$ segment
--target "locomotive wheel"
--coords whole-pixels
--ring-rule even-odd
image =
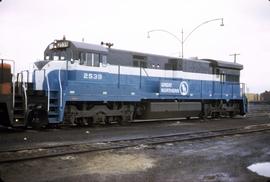
[[[232,118],[233,118],[237,115],[232,111],[229,112],[229,117]]]
[[[117,123],[122,126],[124,126],[129,124],[129,122],[127,118],[128,117],[118,117],[117,119]]]
[[[105,119],[105,124],[107,125],[111,125],[114,120],[114,117],[110,116],[111,117],[107,116]]]
[[[75,125],[79,127],[90,126],[94,125],[93,124],[93,119],[91,118],[83,117],[81,118],[76,118]]]
[[[93,118],[92,118],[88,117],[90,118],[86,118],[87,126],[91,126],[89,127],[93,126],[94,122],[93,123]]]
[[[202,120],[206,120],[207,119],[207,115],[203,112],[202,111],[199,115],[199,118]]]

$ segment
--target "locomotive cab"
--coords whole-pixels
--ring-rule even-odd
[[[51,60],[58,61],[70,61],[72,64],[75,60],[79,61],[79,64],[82,65],[88,66],[99,67],[100,63],[105,64],[107,63],[107,56],[108,50],[102,46],[95,45],[72,41],[69,41],[64,39],[62,40],[56,40],[49,45],[46,49],[44,53],[44,60],[47,61]]]

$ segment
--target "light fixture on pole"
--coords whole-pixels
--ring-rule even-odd
[[[170,35],[175,38],[178,42],[182,43],[182,40],[181,40],[174,34],[166,30],[162,29],[154,29],[156,30],[151,30],[147,32],[147,38],[150,38],[150,33],[152,32],[156,32],[157,31],[166,33]],[[179,55],[181,58],[181,51],[179,51]]]
[[[213,21],[221,21],[221,22],[220,26],[224,26],[224,23],[223,18],[219,18],[215,19],[212,19],[204,22],[195,27],[184,39],[184,32],[182,27],[181,35],[181,39],[177,36],[174,34],[166,30],[162,29],[157,29],[151,30],[147,32],[147,38],[150,38],[150,33],[153,32],[157,31],[164,32],[171,35],[172,36],[179,42],[180,42],[181,46],[181,51],[179,53],[180,56],[183,60],[184,54],[184,44],[186,41],[190,36],[193,32],[203,25]]]

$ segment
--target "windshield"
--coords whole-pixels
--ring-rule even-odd
[[[68,53],[66,50],[53,50],[46,52],[44,56],[44,59],[47,60],[71,60],[72,56],[69,54]]]
[[[49,62],[50,62],[50,60],[47,60],[43,61],[37,61],[34,63],[36,67],[40,70]]]

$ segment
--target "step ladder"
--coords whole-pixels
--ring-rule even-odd
[[[14,120],[13,125],[16,126],[25,126],[25,102],[23,96],[19,95],[17,95],[15,96],[14,109]]]
[[[48,115],[49,123],[59,123],[59,117],[60,109],[59,92],[57,91],[50,91],[50,94],[48,94]]]
[[[16,82],[15,91],[14,103],[13,112],[13,123],[12,125],[16,127],[22,127],[26,126],[27,121],[25,119],[25,115],[27,108],[27,101],[26,88],[24,84],[23,86],[23,83]]]

